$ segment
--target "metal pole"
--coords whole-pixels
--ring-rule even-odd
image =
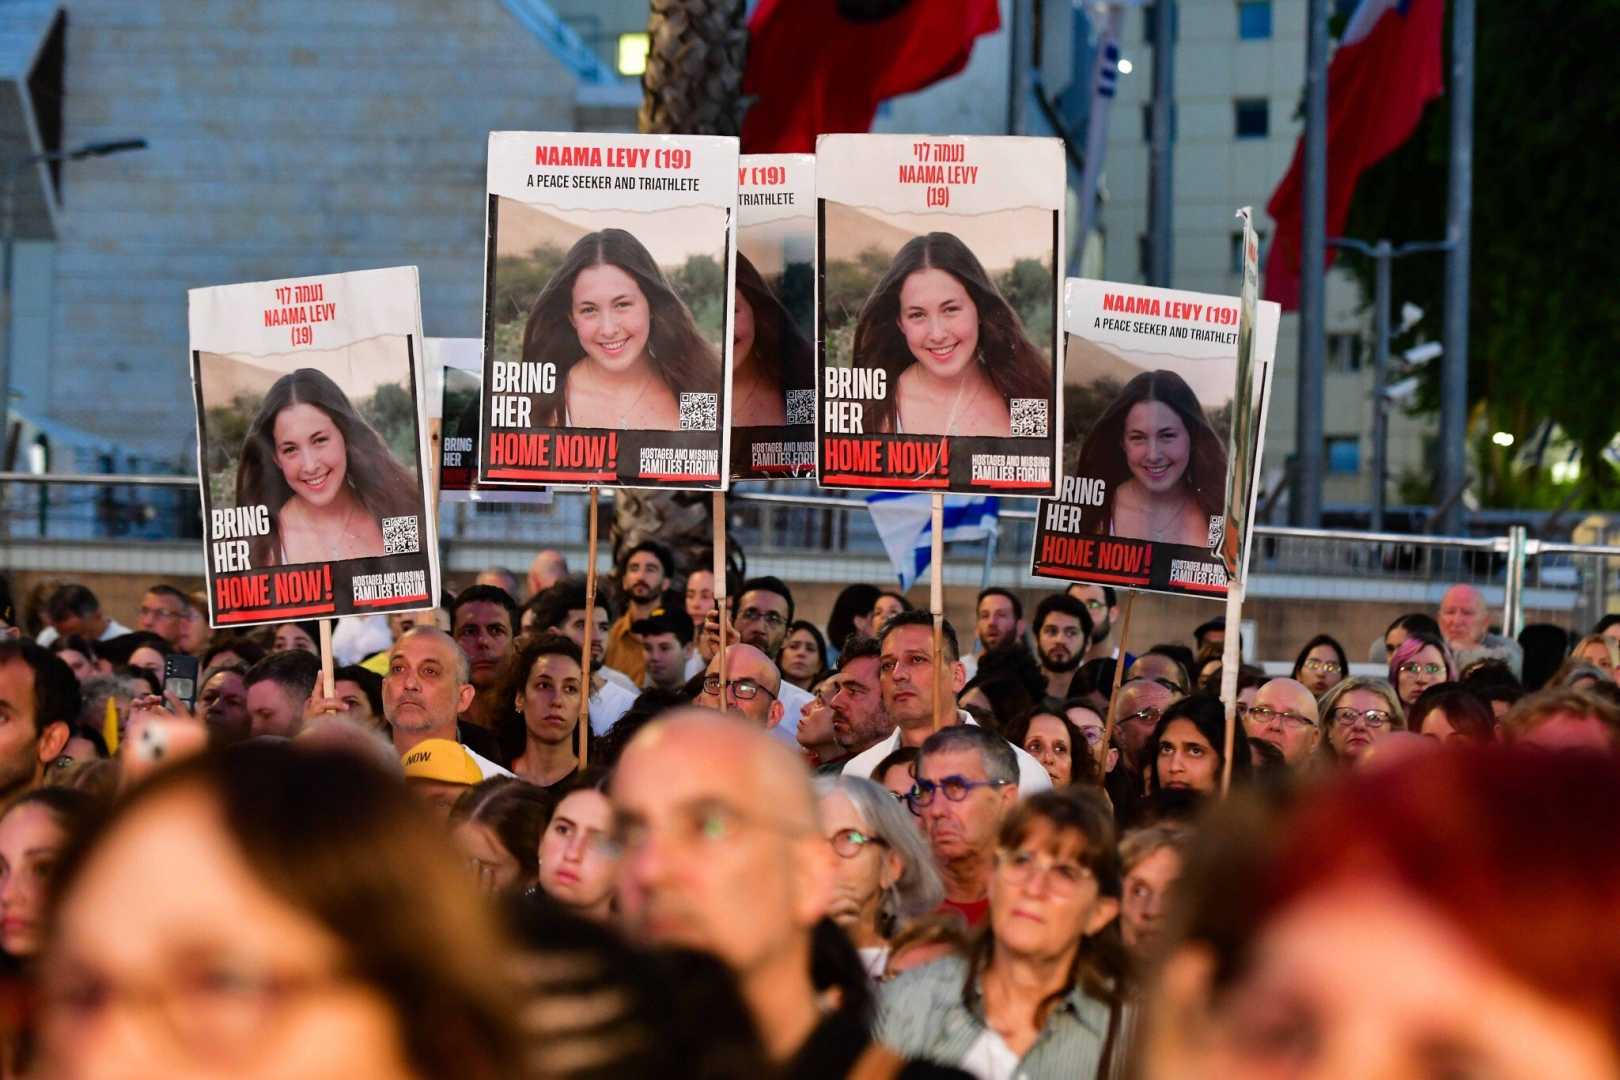
[[[1117,82],[1118,43],[1123,25],[1124,9],[1118,5],[1109,5],[1100,28],[1091,81],[1092,96],[1087,117],[1087,138],[1082,177],[1079,188],[1078,241],[1071,256],[1072,266],[1078,267],[1089,235],[1095,226],[1097,189],[1106,151],[1111,105],[1116,93]]]
[[[1304,180],[1302,216],[1298,395],[1296,409],[1296,463],[1294,492],[1290,504],[1290,521],[1297,526],[1312,527],[1320,525],[1325,444],[1323,423],[1325,331],[1324,277],[1326,233],[1326,129],[1328,0],[1308,0]]]
[[[1152,137],[1150,153],[1149,227],[1150,237],[1149,284],[1166,288],[1171,285],[1173,252],[1172,235],[1173,166],[1172,138],[1174,87],[1174,48],[1175,0],[1157,0],[1155,33],[1153,46],[1154,94],[1152,102]]]
[[[1516,639],[1519,632],[1523,629],[1525,573],[1528,554],[1528,529],[1522,525],[1513,525],[1509,527],[1507,561],[1505,577],[1502,632],[1504,636]]]
[[[1390,352],[1391,322],[1391,266],[1394,253],[1389,240],[1380,240],[1374,247],[1375,282],[1373,383],[1371,529],[1380,533],[1385,527],[1388,427],[1388,404],[1384,395]]]
[[[1456,492],[1464,486],[1467,477],[1466,438],[1468,363],[1468,315],[1474,92],[1475,0],[1454,0],[1450,98],[1450,146],[1447,230],[1448,250],[1445,269],[1444,328],[1444,352],[1442,361],[1440,435],[1440,493]],[[1441,525],[1443,531],[1454,534],[1463,533],[1463,505],[1458,498],[1445,510]]]

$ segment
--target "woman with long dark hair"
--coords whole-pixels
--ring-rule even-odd
[[[1290,676],[1300,682],[1315,696],[1319,697],[1349,675],[1348,659],[1342,645],[1329,634],[1318,634],[1307,642],[1298,654]]]
[[[957,236],[936,231],[907,241],[863,306],[855,329],[852,365],[886,372],[886,396],[865,401],[866,431],[989,437],[1009,437],[1012,402],[1029,399],[1049,402],[1053,393],[1052,363],[1027,334],[1018,313],[1000,293],[976,256]]]
[[[786,423],[785,393],[789,390],[815,390],[813,349],[782,302],[778,299],[754,265],[739,251],[736,256],[736,282],[733,327],[732,424],[734,428],[780,426]]]
[[[1196,694],[1176,702],[1164,711],[1146,745],[1152,765],[1148,780],[1149,796],[1155,799],[1166,792],[1185,792],[1195,796],[1209,796],[1218,792],[1224,767],[1224,751],[1226,727],[1225,707],[1219,698],[1204,694]],[[1237,722],[1233,731],[1232,781],[1240,785],[1249,779],[1252,768],[1247,736],[1242,724]]]
[[[1082,509],[1081,527],[1084,532],[1204,548],[1211,546],[1210,519],[1223,516],[1228,454],[1189,385],[1173,371],[1155,370],[1133,376],[1092,427],[1081,448],[1076,475],[1104,482],[1103,503]]]
[[[680,430],[680,393],[722,394],[720,357],[700,333],[690,311],[642,243],[624,229],[610,228],[588,234],[576,242],[534,303],[524,329],[522,361],[554,365],[555,390],[539,396],[533,426],[663,430]]]
[[[270,517],[270,533],[250,540],[250,561],[254,568],[369,557],[384,555],[381,520],[421,514],[417,479],[392,456],[382,437],[355,409],[341,388],[327,374],[313,368],[300,368],[278,379],[265,396],[242,444],[236,479],[236,506],[267,506]]]

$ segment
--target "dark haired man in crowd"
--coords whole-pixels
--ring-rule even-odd
[[[825,685],[824,698],[832,716],[833,735],[842,752],[841,762],[864,752],[890,736],[896,727],[884,709],[880,668],[882,647],[876,638],[852,634],[846,640],[840,659],[837,675]]]
[[[1019,801],[1018,767],[1011,742],[977,726],[961,725],[939,729],[924,741],[916,768],[916,783],[909,802],[921,821],[947,890],[943,906],[961,914],[970,927],[981,925],[988,915],[990,881],[1002,819]]]
[[[57,588],[50,596],[46,605],[46,616],[50,625],[43,629],[36,638],[37,644],[48,647],[59,637],[81,637],[90,642],[104,641],[131,632],[130,628],[123,626],[104,612],[98,599],[91,590],[81,584],[71,583]]]
[[[1025,630],[1022,602],[1013,592],[997,586],[982,589],[976,600],[975,621],[977,648],[973,655],[965,656],[962,661],[966,677],[971,680],[976,673],[979,656],[985,653],[1016,646],[1022,639]]]
[[[314,692],[320,672],[320,659],[315,655],[299,650],[273,652],[253,665],[243,678],[251,735],[293,737],[302,729],[307,706]]]
[[[656,607],[648,616],[636,620],[630,627],[643,647],[645,666],[643,688],[654,688],[673,691],[681,689],[687,681],[703,669],[702,661],[696,658],[693,651],[694,625],[690,616],[682,606]]]
[[[1036,644],[1036,653],[1047,682],[1047,695],[1061,701],[1069,697],[1074,674],[1082,662],[1091,642],[1093,623],[1084,603],[1066,594],[1052,594],[1043,598],[1037,607],[1033,627]]]
[[[1110,642],[1111,630],[1120,617],[1116,591],[1113,587],[1081,583],[1076,583],[1066,588],[1065,593],[1085,605],[1093,625],[1090,642],[1082,662],[1097,659],[1113,659],[1119,656],[1119,648]]]
[[[156,634],[169,644],[171,651],[181,651],[181,642],[185,632],[190,608],[190,598],[178,588],[165,584],[158,584],[149,588],[142,598],[138,612],[137,629]]]
[[[727,642],[739,641],[757,648],[775,665],[779,664],[780,653],[795,613],[793,596],[788,586],[777,577],[767,575],[748,579],[742,583],[734,608],[734,629],[728,629]],[[789,738],[796,738],[798,719],[811,694],[791,683],[783,681],[780,698],[784,714],[779,725]],[[706,619],[699,638],[699,650],[706,663],[713,660],[718,647],[719,623],[717,614]]]
[[[619,577],[619,586],[625,602],[625,612],[608,630],[604,658],[606,664],[622,672],[638,687],[645,677],[646,658],[640,641],[634,636],[633,623],[647,617],[660,606],[663,593],[673,579],[675,571],[674,558],[669,549],[655,541],[645,540],[627,550]]]
[[[889,618],[879,636],[882,698],[885,712],[897,727],[893,733],[849,760],[842,774],[871,779],[873,769],[888,755],[903,746],[920,747],[934,731],[933,627],[930,612],[904,611]],[[943,712],[942,726],[975,725],[973,718],[955,707],[955,698],[965,681],[954,627],[945,619],[942,634],[946,672],[946,692],[951,696]],[[1040,763],[1023,750],[1009,743],[1018,767],[1019,794],[1026,795],[1052,788],[1050,778]]]
[[[70,724],[78,716],[81,705],[81,686],[66,662],[31,641],[0,638],[0,810],[42,784],[49,765],[60,755],[70,736]]]
[[[452,635],[468,661],[471,683],[475,689],[475,696],[467,711],[468,721],[492,729],[503,704],[495,700],[501,675],[514,650],[515,630],[518,618],[518,606],[510,594],[494,585],[475,584],[457,595],[450,608]]]
[[[605,634],[609,618],[609,608],[600,592],[595,598],[594,624],[591,645],[592,690],[588,701],[591,731],[598,736],[605,735],[612,726],[635,702],[636,690],[621,684],[622,674],[613,672],[619,678],[609,678],[602,661],[605,651]],[[556,631],[583,648],[585,620],[586,591],[584,585],[575,581],[565,580],[556,584],[531,601],[526,611],[533,613],[532,632]]]

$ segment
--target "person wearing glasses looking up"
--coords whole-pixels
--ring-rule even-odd
[[[1382,679],[1353,677],[1340,682],[1319,700],[1320,714],[1324,720],[1327,744],[1336,760],[1355,763],[1378,741],[1393,731],[1407,730],[1405,713],[1393,687]]]
[[[1389,683],[1395,688],[1404,712],[1410,710],[1424,690],[1439,683],[1457,681],[1457,668],[1450,649],[1441,638],[1421,632],[1412,632],[1391,654],[1389,662]]]
[[[936,909],[944,896],[943,886],[926,843],[913,825],[909,813],[879,785],[855,776],[818,779],[822,829],[836,857],[834,893],[826,914],[849,936],[870,976],[878,981],[886,969],[890,940],[912,919]]]
[[[1119,689],[1114,737],[1123,758],[1127,774],[1139,777],[1150,762],[1147,745],[1164,711],[1184,696],[1170,685],[1157,679],[1131,679]]]
[[[1298,769],[1306,764],[1318,747],[1321,737],[1317,699],[1306,684],[1291,678],[1275,678],[1262,685],[1243,715],[1243,725],[1250,740],[1270,743],[1278,749],[1289,768]]]
[[[1320,634],[1308,641],[1296,658],[1291,677],[1304,685],[1311,694],[1318,697],[1349,674],[1347,658],[1342,646],[1330,635]]]
[[[933,627],[931,614],[921,611],[907,611],[895,616],[885,626],[879,637],[880,657],[879,667],[883,709],[896,726],[894,732],[851,759],[843,771],[846,776],[871,777],[876,766],[901,746],[921,747],[934,731]],[[1032,756],[1008,743],[1014,755],[1019,793],[1025,795],[1052,787],[1046,772]],[[942,629],[947,692],[954,698],[965,682],[955,629],[947,618]],[[943,727],[977,724],[969,714],[947,707],[942,718]]]
[[[1116,919],[1120,907],[1121,877],[1111,814],[1101,794],[1086,788],[1035,795],[1011,812],[995,839],[988,885],[989,932],[979,936],[966,958],[952,956],[902,974],[881,995],[877,1038],[899,1053],[917,1055],[985,1077],[1089,1077],[1110,1075],[1109,1046],[1124,965]]]
[[[973,725],[955,725],[932,733],[921,747],[910,803],[924,825],[931,851],[946,886],[942,908],[957,912],[971,928],[980,925],[988,915],[990,879],[1001,824],[1018,802],[1018,772],[1011,742]]]

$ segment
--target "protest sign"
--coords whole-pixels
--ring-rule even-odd
[[[733,340],[731,475],[734,480],[814,476],[815,353],[815,159],[812,155],[743,155],[738,170],[738,243]]]
[[[194,289],[189,294],[192,375],[196,408],[211,626],[240,626],[306,618],[432,608],[440,588],[435,518],[427,490],[428,447],[417,270],[407,267]]]
[[[430,409],[437,402],[437,416],[442,419],[439,461],[439,492],[441,500],[458,501],[520,502],[542,504],[551,502],[551,491],[509,484],[480,484],[476,482],[483,375],[482,340],[475,338],[427,338],[426,347]]]
[[[602,485],[709,489],[726,487],[734,248],[738,154],[735,138],[571,133],[492,132],[489,139],[483,392],[478,481],[573,486]]]
[[[825,487],[1039,495],[1054,493],[1061,426],[1061,276],[1065,163],[1057,140],[1011,137],[824,135],[817,143],[819,366],[817,412],[817,480]]]
[[[1237,298],[1071,278],[1066,287],[1067,326],[1065,461],[1060,495],[1040,502],[1031,573],[1035,576],[1189,595],[1225,596],[1229,577],[1220,552],[1230,514],[1227,501],[1241,306]],[[1279,313],[1276,304],[1258,304],[1253,353],[1267,371],[1275,346]],[[1258,444],[1253,454],[1240,455],[1246,468],[1258,468]],[[1259,407],[1260,394],[1245,394],[1250,409]],[[1240,489],[1253,492],[1253,476]],[[1258,415],[1247,429],[1258,430]]]

